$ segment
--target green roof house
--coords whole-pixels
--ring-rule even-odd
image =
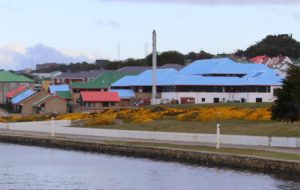
[[[104,72],[94,79],[86,83],[71,83],[71,86],[73,94],[73,101],[75,104],[78,100],[80,96],[80,92],[83,91],[107,91],[107,89],[109,89],[111,84],[124,77],[125,76],[132,76],[137,75],[140,73],[138,72],[128,72],[110,71],[104,71]]]
[[[27,87],[32,88],[34,85],[34,81],[31,79],[25,76],[16,74],[8,71],[0,71],[0,103],[5,103],[6,101],[5,95],[9,92],[18,87],[22,85]]]
[[[103,73],[93,80],[89,82],[85,83],[71,83],[71,88],[79,90],[79,89],[96,90],[107,89],[109,88],[111,84],[124,77],[125,76],[132,76],[140,74],[137,72],[126,72],[108,71],[103,72]]]

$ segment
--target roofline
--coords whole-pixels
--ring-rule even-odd
[[[193,84],[189,85],[182,85],[178,84],[180,85],[172,85],[175,86],[282,86],[280,85],[265,84],[254,84],[240,85],[233,85],[235,84],[231,85],[221,85],[217,84],[213,85],[215,84],[207,85],[191,85]]]
[[[23,107],[24,102],[25,104],[27,100],[31,97],[36,95],[37,94],[39,93],[33,93],[33,94],[27,97],[21,101],[15,104],[18,105],[22,105]],[[34,90],[34,92],[35,92],[35,91]]]
[[[19,103],[22,103],[22,105],[28,102],[30,97],[32,97],[36,96],[40,93],[42,93],[42,91],[38,92],[34,91],[35,93],[28,97]]]
[[[47,99],[44,103],[48,102],[49,101],[54,98],[57,98],[62,100],[66,102],[66,100],[56,95],[52,96],[50,97],[52,98]]]
[[[84,79],[88,77],[82,77],[78,78],[74,77],[60,77],[58,76],[53,79],[55,79],[59,78],[64,79]]]
[[[100,88],[81,88],[75,87],[77,88],[70,87],[73,89],[102,89]]]
[[[159,86],[281,86],[283,85],[271,84],[255,84],[239,85],[234,85],[236,84],[228,85],[213,84],[207,85],[197,84],[193,85],[195,84],[177,84],[173,85],[156,85]],[[143,85],[141,86],[111,86],[114,87],[150,87],[153,85]]]
[[[34,81],[8,81],[10,82],[4,81],[6,82],[0,81],[0,83],[34,83]]]
[[[102,101],[82,101],[85,102],[120,102],[121,101],[121,97],[119,101],[106,101],[108,100]]]
[[[47,99],[43,102],[39,104],[38,105],[38,106],[42,104],[46,103],[56,97],[66,102],[66,100],[58,96],[57,95],[53,96],[51,94],[47,94],[50,95],[50,98]]]

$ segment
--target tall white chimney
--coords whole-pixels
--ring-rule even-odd
[[[157,55],[156,38],[156,31],[154,30],[152,34],[152,44],[153,48],[152,53],[152,95],[151,104],[153,105],[157,104],[157,73]]]

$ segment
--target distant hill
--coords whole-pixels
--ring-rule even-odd
[[[280,34],[278,35],[269,35],[260,41],[253,45],[249,47],[244,51],[240,50],[236,52],[236,55],[241,56],[245,56],[248,58],[254,57],[260,55],[266,55],[272,57],[281,55],[284,56],[288,56],[294,59],[296,59],[300,57],[300,42],[296,41],[292,36],[293,35],[284,34]]]

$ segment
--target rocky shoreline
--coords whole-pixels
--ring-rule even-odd
[[[214,153],[197,151],[166,148],[148,147],[121,145],[107,144],[100,141],[99,142],[76,139],[68,139],[53,137],[47,137],[25,136],[18,135],[0,134],[0,142],[7,143],[12,143],[16,144],[29,145],[70,150],[84,151],[102,153],[117,155],[128,156],[161,160],[168,161],[173,161],[199,165],[212,167],[229,168],[241,170],[247,170],[251,171],[276,174],[288,176],[300,176],[300,162],[271,159],[257,157],[234,155],[218,153]]]

